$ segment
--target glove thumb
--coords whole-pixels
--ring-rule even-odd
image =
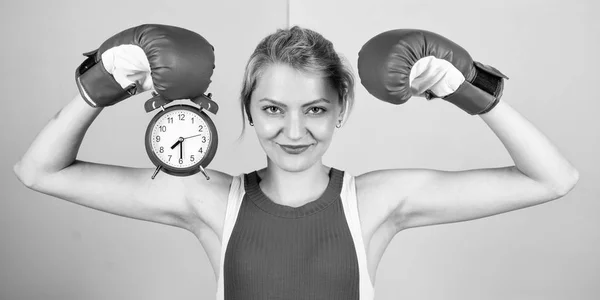
[[[145,91],[152,90],[154,86],[151,75],[150,65],[146,55],[143,50],[143,49],[136,45],[121,45],[107,50],[103,53],[101,59],[104,66],[108,73],[110,73],[121,86],[123,88],[129,87],[134,82],[137,88],[135,93],[140,93]]]
[[[462,73],[451,64],[450,62],[443,59],[439,59],[433,56],[429,56],[420,59],[414,64],[410,71],[409,78],[410,89],[413,96],[426,97],[426,92],[428,91],[433,94],[434,97],[442,98],[455,92],[465,79]]]

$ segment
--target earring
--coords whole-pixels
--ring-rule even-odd
[[[251,126],[254,126],[253,122],[249,122],[250,127]]]
[[[336,128],[341,128],[342,120],[338,120],[338,125],[337,123]]]

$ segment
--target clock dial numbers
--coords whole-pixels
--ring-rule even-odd
[[[202,117],[191,111],[182,109],[176,109],[166,113],[157,120],[153,128],[151,135],[152,145],[151,143],[152,150],[159,159],[168,166],[181,169],[195,166],[204,158],[206,151],[210,145],[211,139],[210,130],[206,130],[208,126]]]

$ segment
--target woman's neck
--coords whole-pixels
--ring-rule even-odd
[[[259,185],[264,194],[275,203],[293,207],[298,207],[312,201],[317,200],[319,196],[323,194],[329,183],[329,175],[330,167],[325,166],[321,163],[317,163],[308,169],[300,172],[291,172],[281,169],[268,160],[267,168],[258,171],[258,175],[261,179]]]

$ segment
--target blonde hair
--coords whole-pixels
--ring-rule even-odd
[[[240,100],[243,123],[242,136],[245,129],[245,121],[246,115],[251,123],[252,117],[249,111],[251,97],[258,81],[266,67],[276,64],[285,64],[297,70],[322,75],[337,92],[341,106],[347,105],[345,114],[347,117],[354,103],[354,76],[348,64],[343,61],[339,54],[335,51],[332,43],[320,34],[312,30],[295,26],[288,29],[280,29],[266,37],[257,45],[246,66]]]

